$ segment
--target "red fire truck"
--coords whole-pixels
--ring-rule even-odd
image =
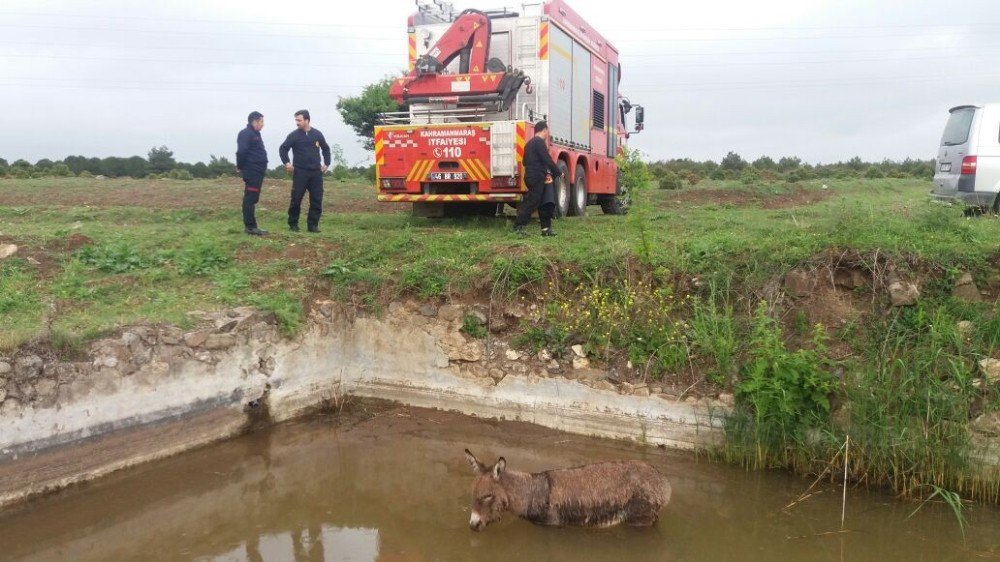
[[[443,214],[445,208],[496,210],[504,203],[519,203],[525,190],[522,161],[525,143],[533,134],[533,123],[544,118],[550,127],[550,152],[563,171],[562,181],[557,182],[557,216],[582,216],[590,205],[600,205],[606,214],[625,214],[630,200],[619,184],[616,158],[629,134],[625,118],[635,109],[635,133],[643,129],[644,108],[630,103],[619,91],[621,72],[618,50],[562,0],[549,0],[528,9],[537,13],[523,14],[506,10],[456,12],[451,4],[438,0],[429,4],[418,4],[418,11],[409,18],[409,74],[394,81],[389,94],[407,110],[383,114],[374,134],[378,201],[414,203],[414,212],[427,215]]]

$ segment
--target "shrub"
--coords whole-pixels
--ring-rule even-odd
[[[682,299],[676,298],[671,286],[653,287],[642,281],[617,280],[598,284],[577,285],[573,290],[554,296],[545,315],[550,333],[570,335],[596,357],[610,361],[622,351],[633,364],[649,369],[654,378],[687,364],[689,347],[684,331],[688,326],[679,320]]]
[[[724,170],[720,169],[715,169],[717,170],[712,171],[708,178],[714,181],[722,181],[726,179],[726,174]]]
[[[127,242],[123,241],[119,241],[97,245],[91,245],[85,246],[78,251],[76,255],[81,262],[105,273],[119,274],[147,268],[155,264],[155,261],[141,253]]]
[[[681,179],[673,171],[667,171],[659,178],[659,189],[672,190],[680,189],[682,185]]]
[[[735,423],[743,423],[743,431],[733,430],[732,436],[749,440],[746,445],[755,449],[764,457],[780,464],[787,462],[784,451],[789,444],[805,439],[806,430],[826,425],[830,412],[829,394],[836,388],[836,380],[826,369],[824,340],[825,336],[822,327],[817,325],[814,332],[812,349],[788,350],[785,345],[781,328],[767,313],[766,302],[758,305],[753,321],[749,346],[749,356],[740,371],[741,380],[736,388],[737,412],[731,419]]]
[[[213,243],[202,241],[198,241],[181,251],[177,260],[178,269],[183,275],[199,276],[214,273],[230,263],[231,258],[221,250]]]
[[[690,186],[695,186],[700,183],[702,179],[700,175],[694,172],[687,173],[687,180]]]
[[[755,167],[751,166],[750,167],[744,168],[740,175],[740,181],[745,185],[750,185],[761,182],[761,175],[759,171]]]
[[[175,168],[176,169],[171,170],[166,174],[169,179],[189,181],[194,179],[193,175],[187,170]]]
[[[795,183],[805,181],[809,178],[809,174],[805,170],[800,168],[796,168],[788,173],[785,180],[791,183]]]
[[[60,163],[55,165],[49,170],[49,174],[56,177],[68,177],[73,175],[71,170],[65,163]]]
[[[869,166],[864,175],[865,179],[881,179],[885,177],[885,174],[875,166]]]

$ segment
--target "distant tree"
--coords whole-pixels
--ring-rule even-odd
[[[732,171],[740,171],[747,167],[747,162],[738,154],[736,152],[730,151],[723,159],[720,164],[720,167],[725,170]]]
[[[216,157],[215,155],[211,155],[207,168],[209,177],[231,176],[235,175],[235,163],[229,160],[225,157]]]
[[[2,161],[1,163],[0,161],[0,177],[4,177],[8,175],[9,167],[6,163],[6,161]]]
[[[133,156],[124,160],[123,166],[124,166],[123,175],[135,178],[140,178],[145,176],[149,170],[149,165],[146,159],[145,159],[140,156]]]
[[[165,173],[175,168],[176,162],[173,156],[173,152],[169,150],[166,146],[153,147],[148,154],[148,171],[154,173]]]
[[[204,162],[198,162],[190,166],[189,171],[195,178],[199,178],[203,179],[212,177],[209,168]]]
[[[867,165],[859,156],[855,156],[846,163],[847,167],[851,169],[856,171],[860,171],[866,169]]]
[[[31,163],[23,159],[18,159],[10,165],[11,168],[26,169],[30,170],[32,167]]]
[[[7,167],[9,167],[9,164],[7,160],[2,158],[0,158],[0,166]]]
[[[74,156],[67,156],[63,161],[68,167],[73,174],[78,175],[83,171],[88,170],[88,159],[83,156]]]
[[[780,171],[785,172],[797,169],[801,166],[802,162],[800,158],[794,157],[783,157],[778,160],[777,166]]]
[[[334,167],[338,167],[349,168],[348,163],[344,155],[343,148],[338,144],[334,144],[330,146],[331,152],[332,162]]]
[[[53,167],[55,163],[49,159],[43,158],[36,162],[34,166],[37,169],[48,169]]]
[[[266,176],[271,179],[288,179],[289,175],[286,170],[284,164],[279,163],[267,172]]]
[[[398,105],[389,95],[389,90],[394,78],[386,77],[380,81],[366,86],[360,96],[341,97],[336,105],[344,122],[354,130],[367,150],[374,150],[374,129],[380,113],[399,111],[405,111],[407,107]]]
[[[764,155],[755,160],[751,165],[758,170],[774,170],[777,166],[773,159],[768,156]]]

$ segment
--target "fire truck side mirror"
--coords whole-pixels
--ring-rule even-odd
[[[634,108],[636,112],[635,117],[635,132],[641,132],[644,128],[644,107],[636,105]]]

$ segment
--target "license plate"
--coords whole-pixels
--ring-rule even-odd
[[[943,172],[950,172],[952,168],[952,167],[951,163],[942,163],[940,167],[940,171]]]
[[[460,172],[435,172],[430,174],[430,180],[435,181],[461,181],[467,179],[467,174]]]

